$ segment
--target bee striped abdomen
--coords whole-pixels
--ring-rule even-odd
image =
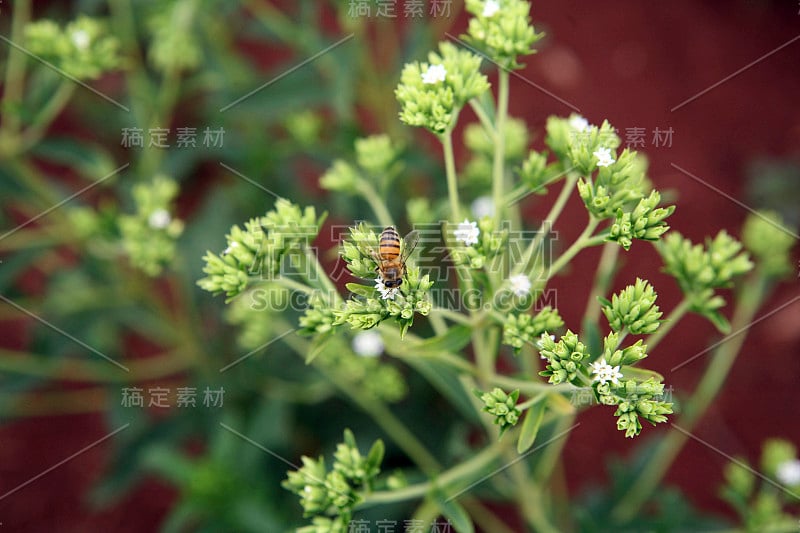
[[[391,261],[397,258],[400,254],[401,249],[400,244],[400,236],[392,226],[385,228],[381,234],[379,244],[379,254],[381,259],[387,261]]]

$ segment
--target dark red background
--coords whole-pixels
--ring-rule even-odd
[[[800,153],[800,109],[796,100],[800,90],[800,42],[796,42],[673,113],[670,109],[800,34],[800,6],[791,2],[723,2],[680,0],[667,3],[636,2],[632,0],[584,2],[553,0],[534,2],[532,11],[536,27],[549,35],[539,54],[528,59],[522,75],[577,106],[592,123],[607,119],[619,129],[642,127],[647,130],[645,151],[651,162],[650,177],[659,190],[674,189],[679,193],[678,209],[670,220],[672,228],[697,241],[724,228],[737,236],[747,211],[669,166],[676,164],[742,201],[745,169],[754,156],[797,157]],[[755,463],[765,438],[782,437],[800,444],[800,410],[796,397],[800,380],[800,303],[792,305],[750,330],[742,352],[720,396],[696,429],[697,435],[730,455],[741,455]],[[156,529],[173,502],[170,491],[156,482],[145,484],[114,509],[89,515],[82,496],[101,475],[109,453],[105,443],[82,455],[0,502],[0,523],[9,530],[44,531],[139,531]],[[6,492],[108,433],[100,414],[8,421],[0,430],[0,492]],[[568,481],[572,491],[606,480],[603,463],[610,451],[627,456],[633,444],[614,428],[612,413],[596,408],[582,415],[565,448]],[[648,366],[663,373],[679,394],[692,388],[708,362],[708,355],[672,374],[669,369],[720,338],[710,323],[689,316],[651,356]],[[666,480],[680,486],[698,506],[710,511],[729,512],[716,496],[726,458],[691,440],[674,464]],[[590,278],[579,273],[594,271],[599,249],[582,253],[571,266],[573,275],[556,280],[559,308],[568,324],[578,324],[585,307]],[[659,304],[668,311],[680,298],[671,279],[659,273],[659,260],[649,246],[634,246],[618,278],[614,290],[645,274],[659,291]],[[511,80],[511,113],[540,130],[549,114],[568,115],[572,110],[516,77]],[[574,197],[557,228],[564,243],[577,235],[585,222],[585,212]],[[782,284],[762,309],[759,316],[800,294],[797,281]],[[652,148],[651,133],[655,127],[675,130],[672,148]],[[2,323],[3,345],[14,343],[10,336],[17,324]],[[645,427],[644,435],[661,435],[670,429]],[[534,208],[530,216],[542,216],[546,209]]]

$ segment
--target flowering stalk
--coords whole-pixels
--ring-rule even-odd
[[[503,215],[506,211],[506,207],[504,203],[504,190],[505,178],[504,171],[505,149],[505,131],[508,112],[509,88],[509,72],[501,68],[498,71],[498,90],[497,113],[495,141],[495,148],[493,164],[492,185],[494,208],[495,227],[500,227]]]

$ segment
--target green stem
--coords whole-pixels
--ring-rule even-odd
[[[505,148],[505,128],[508,112],[509,90],[509,72],[503,69],[499,69],[498,74],[498,94],[497,115],[495,133],[494,154],[492,180],[493,184],[493,200],[495,209],[494,218],[496,228],[500,228],[505,211],[504,196],[505,181],[504,170]]]
[[[465,462],[459,464],[438,475],[435,480],[421,483],[390,491],[377,491],[367,495],[361,507],[402,501],[424,497],[433,489],[446,489],[464,486],[477,481],[485,474],[485,470],[496,460],[503,450],[503,441],[498,441],[480,451]]]
[[[369,415],[398,446],[428,475],[432,477],[436,476],[441,468],[437,460],[407,427],[403,422],[399,420],[383,402],[373,396],[366,394],[362,388],[352,386],[352,382],[337,369],[333,369],[319,363],[317,358],[312,364],[346,396],[355,404]],[[310,344],[307,340],[295,335],[289,335],[283,338],[292,348],[299,357],[303,358],[310,348]],[[280,319],[281,326],[291,328],[290,324]]]
[[[521,261],[514,270],[512,274],[519,274],[528,270],[530,261],[543,241],[547,233],[549,233],[548,229],[552,228],[563,210],[571,194],[574,189],[578,179],[578,175],[568,175],[564,185],[550,211],[544,219],[535,237],[526,250]]]
[[[25,77],[26,56],[20,51],[11,46],[7,62],[5,78],[3,86],[4,90],[2,101],[2,131],[11,137],[17,134],[21,126],[21,120],[20,111],[22,106]],[[31,0],[17,0],[12,10],[11,32],[10,41],[17,43],[22,43],[24,30],[31,18]]]
[[[482,104],[476,99],[474,98],[469,101],[470,108],[471,107],[482,125],[486,133],[494,143],[497,137],[495,129]]]
[[[393,225],[392,217],[386,205],[378,195],[376,189],[367,180],[359,180],[358,189],[362,196],[367,202],[381,225],[385,227]]]
[[[446,308],[436,306],[431,309],[431,319],[435,315],[465,325],[470,326],[474,325],[473,319],[463,314]]]
[[[68,103],[75,89],[76,85],[72,81],[63,80],[57,89],[45,105],[39,112],[28,127],[22,134],[20,150],[25,150],[30,148],[40,141],[46,132],[47,129],[55,118],[64,108]]]
[[[451,216],[451,220],[457,222],[461,220],[460,208],[457,179],[452,141],[452,131],[449,129],[439,137],[442,143],[446,170],[446,175]]]
[[[689,310],[690,302],[685,296],[678,305],[674,308],[666,319],[659,326],[655,333],[651,335],[647,338],[647,342],[648,352],[652,352],[660,342],[667,334],[681,319]]]
[[[592,236],[592,234],[599,224],[600,220],[591,217],[584,230],[575,242],[555,261],[550,266],[549,271],[538,288],[543,288],[544,285],[579,253],[582,249],[601,243],[603,238],[602,236]]]
[[[612,516],[616,523],[626,523],[634,517],[659,484],[670,466],[679,453],[689,437],[685,432],[691,432],[697,422],[705,412],[721,388],[747,336],[741,334],[731,337],[714,351],[710,362],[691,398],[685,403],[682,415],[674,425],[680,427],[683,431],[671,431],[658,443],[651,460],[647,463],[625,495],[621,497],[612,512]],[[752,275],[757,279],[744,282],[737,307],[731,322],[733,331],[743,331],[751,322],[767,292],[767,281],[757,272]]]
[[[607,293],[609,287],[613,279],[615,271],[615,267],[621,247],[617,243],[609,242],[604,245],[596,272],[593,287],[587,300],[586,308],[584,313],[583,326],[584,334],[589,324],[596,324],[600,317],[601,308],[597,299]]]

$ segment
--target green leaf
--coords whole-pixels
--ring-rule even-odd
[[[453,405],[469,422],[476,423],[480,422],[480,417],[473,406],[473,402],[469,395],[462,386],[455,371],[448,365],[436,361],[413,357],[403,360],[417,371]],[[387,351],[391,352],[391,345],[387,343]]]
[[[474,533],[474,527],[469,515],[463,507],[455,499],[449,499],[445,493],[438,489],[433,492],[435,500],[443,515],[453,526],[453,530],[462,533]]]
[[[651,370],[623,365],[621,370],[625,379],[633,379],[639,381],[645,381],[650,378],[654,379],[659,383],[663,383],[664,379],[663,375]]]
[[[521,429],[517,445],[517,451],[521,454],[528,450],[533,445],[542,421],[545,410],[548,403],[542,399],[529,408]]]
[[[385,452],[385,445],[381,439],[375,441],[375,442],[371,448],[366,459],[366,462],[369,468],[379,468],[382,462]]]
[[[708,310],[701,312],[702,316],[706,317],[717,329],[721,333],[726,335],[730,333],[731,329],[730,323],[728,321],[719,311],[715,310]]]
[[[85,141],[78,142],[72,139],[62,138],[48,138],[39,143],[32,151],[34,155],[55,164],[67,166],[83,176],[96,180],[106,177],[119,166],[115,162],[107,150],[101,146]]]
[[[328,346],[327,339],[331,336],[332,332],[327,332],[321,335],[317,335],[313,340],[307,354],[306,353],[305,363],[309,364]]]
[[[346,287],[349,291],[358,296],[369,297],[374,296],[376,291],[374,287],[367,286],[354,283],[347,283]]]
[[[472,332],[470,328],[464,325],[459,325],[450,328],[444,335],[436,336],[413,344],[412,349],[413,353],[418,356],[433,355],[445,352],[448,353],[459,353],[470,341]]]

